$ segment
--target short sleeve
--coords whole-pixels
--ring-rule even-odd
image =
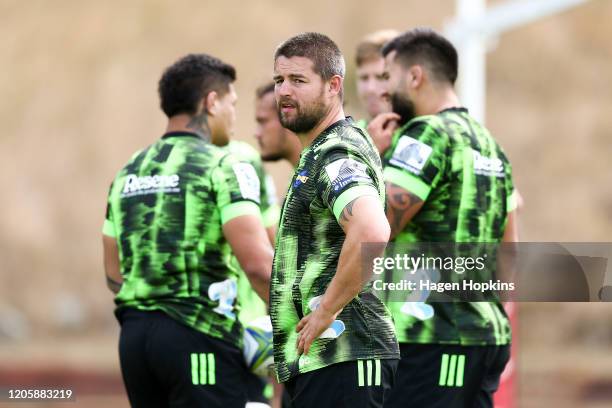
[[[107,199],[105,219],[103,225],[102,233],[107,236],[114,238],[116,238],[116,233],[114,221],[112,212],[111,201],[111,197],[113,184],[111,184],[108,195]]]
[[[445,161],[447,145],[447,139],[439,135],[433,127],[426,122],[415,122],[394,136],[394,142],[385,158],[383,172],[385,181],[395,184],[416,195],[423,200],[427,198],[431,190],[443,173],[445,166]]]
[[[345,206],[357,198],[368,195],[379,197],[379,187],[376,182],[376,172],[368,160],[364,159],[362,155],[347,147],[336,147],[332,150],[322,153],[322,169],[318,176],[317,186],[322,202],[333,212],[334,216],[338,220]]]
[[[232,219],[242,215],[255,215],[261,217],[260,208],[260,181],[252,164],[236,160],[233,155],[228,154],[221,159],[219,164],[212,172],[212,180],[213,188],[216,193],[216,204],[220,212],[222,225]]]

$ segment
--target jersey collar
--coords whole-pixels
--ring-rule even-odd
[[[456,107],[452,107],[444,109],[438,112],[438,114],[443,114],[441,113],[456,111],[454,112],[459,112],[468,113],[468,109],[464,107],[458,106]]]
[[[169,132],[165,133],[162,137],[162,139],[165,139],[173,137],[193,137],[201,139],[201,137],[197,134],[193,132],[185,131],[172,131],[174,132]]]
[[[310,145],[314,147],[315,143],[329,135],[334,129],[342,125],[348,124],[352,124],[354,121],[352,117],[351,116],[347,116],[343,119],[341,119],[335,122],[330,125],[325,129],[314,139]]]

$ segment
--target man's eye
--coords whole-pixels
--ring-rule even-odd
[[[296,78],[292,81],[295,83],[303,83],[305,82],[301,79]]]

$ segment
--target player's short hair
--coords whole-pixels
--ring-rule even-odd
[[[458,57],[456,49],[448,39],[429,28],[416,28],[403,33],[386,44],[383,48],[382,52],[384,56],[396,50],[395,60],[400,63],[403,67],[408,68],[416,64],[421,64],[427,67],[432,74],[435,80],[448,82],[453,85],[457,79],[458,71]]]
[[[257,100],[262,99],[266,94],[274,92],[275,84],[275,83],[271,81],[264,84],[260,86],[256,89],[256,98]]]
[[[382,49],[385,44],[400,34],[397,30],[386,29],[384,30],[380,30],[369,34],[363,38],[357,46],[355,59],[357,67],[359,67],[363,64],[369,62],[382,58]]]
[[[326,81],[337,75],[345,77],[345,63],[344,58],[339,48],[330,38],[323,34],[311,32],[305,32],[297,35],[283,42],[276,50],[274,56],[275,61],[282,56],[287,58],[296,57],[304,57],[310,59],[313,63],[315,72],[319,75]]]
[[[183,57],[165,70],[158,84],[161,108],[168,118],[181,113],[192,114],[196,112],[198,103],[212,91],[216,91],[220,96],[224,96],[229,90],[229,85],[236,80],[236,72],[234,67],[212,56],[205,54],[190,54]]]

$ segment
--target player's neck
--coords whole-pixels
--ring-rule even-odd
[[[294,168],[297,168],[299,164],[300,156],[302,150],[302,146],[299,140],[296,139],[296,141],[295,145],[292,145],[292,149],[288,152],[287,159],[291,164]]]
[[[185,114],[179,114],[169,118],[166,130],[167,133],[172,132],[185,132],[194,133],[203,139],[209,141],[211,140],[209,128],[206,119],[201,119],[201,118]]]
[[[460,102],[453,88],[448,86],[431,88],[422,97],[423,103],[415,107],[415,112],[417,116],[428,115],[432,115],[447,109],[461,106]]]
[[[297,134],[304,149],[311,145],[314,140],[326,129],[331,125],[337,121],[345,119],[343,108],[341,104],[337,104],[339,105],[334,106],[322,121],[321,121],[312,129],[306,133]]]

